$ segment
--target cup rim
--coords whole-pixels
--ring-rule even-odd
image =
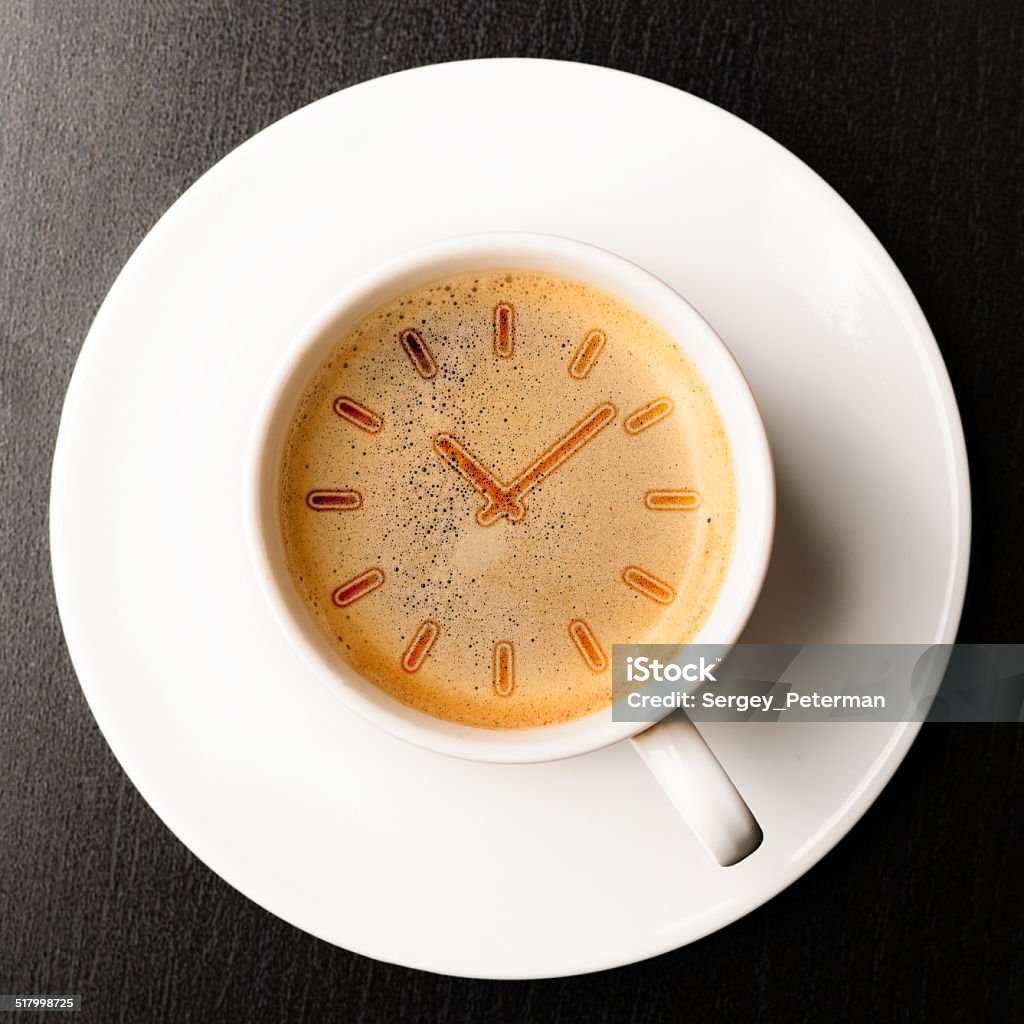
[[[738,510],[732,559],[710,615],[690,643],[713,643],[727,650],[739,637],[755,605],[766,574],[774,535],[775,507],[774,471],[765,428],[749,385],[724,342],[698,311],[668,284],[628,259],[589,243],[556,235],[527,232],[483,232],[446,238],[404,252],[342,288],[290,341],[260,403],[245,463],[243,513],[246,538],[261,589],[275,619],[304,663],[356,713],[397,737],[436,752],[472,760],[499,763],[535,763],[584,754],[634,736],[654,722],[615,722],[610,705],[568,723],[519,729],[489,729],[438,719],[403,703],[362,677],[335,652],[305,609],[285,566],[276,505],[281,445],[300,394],[330,348],[352,324],[394,295],[453,273],[482,269],[527,269],[580,279],[626,300],[676,340],[685,325],[687,344],[678,343],[710,389],[731,444],[737,487]]]

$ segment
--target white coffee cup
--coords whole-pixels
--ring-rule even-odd
[[[246,471],[245,520],[258,576],[275,618],[303,659],[356,712],[397,737],[439,753],[485,762],[530,763],[582,755],[627,738],[631,741],[710,853],[723,865],[736,863],[758,847],[762,835],[756,820],[693,724],[678,715],[660,723],[614,721],[610,707],[569,723],[530,729],[489,730],[437,719],[395,699],[365,679],[339,657],[311,619],[293,585],[285,563],[277,503],[281,448],[298,399],[329,349],[360,318],[395,295],[432,280],[473,270],[519,268],[578,279],[619,296],[674,338],[686,338],[685,353],[708,385],[730,440],[737,482],[738,508],[733,559],[711,613],[693,642],[729,646],[736,642],[751,613],[764,580],[772,544],[775,508],[774,476],[766,434],[749,386],[726,346],[700,314],[667,284],[624,258],[588,244],[556,236],[526,233],[483,233],[446,239],[403,254],[344,289],[291,343],[262,403]]]

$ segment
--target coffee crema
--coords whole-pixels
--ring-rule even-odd
[[[679,344],[628,304],[583,282],[516,269],[465,273],[430,282],[384,303],[341,336],[310,380],[295,410],[282,448],[278,508],[287,565],[296,590],[329,643],[355,671],[404,703],[441,719],[487,728],[536,727],[573,720],[607,706],[611,699],[611,648],[613,643],[685,643],[697,633],[713,607],[731,560],[737,512],[735,472],[726,433],[708,389]]]

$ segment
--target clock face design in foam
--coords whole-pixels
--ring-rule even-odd
[[[337,651],[367,678],[410,705],[449,720],[490,727],[534,726],[575,719],[609,703],[612,643],[684,642],[698,630],[713,603],[731,556],[735,511],[733,468],[724,429],[706,387],[675,342],[620,299],[582,283],[519,270],[456,275],[401,295],[365,318],[340,340],[305,390],[284,445],[279,506],[289,570],[306,606]]]

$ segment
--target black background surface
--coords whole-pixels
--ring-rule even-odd
[[[1021,968],[1021,728],[1010,726],[928,726],[875,806],[826,860],[766,906],[700,943],[641,964],[580,978],[514,984],[459,980],[385,965],[333,948],[271,917],[218,880],[171,835],[128,783],[87,711],[64,646],[52,594],[46,537],[49,466],[63,395],[89,324],[115,276],[151,225],[192,181],[246,137],[311,100],[365,79],[425,63],[483,56],[544,56],[602,64],[656,78],[708,99],[763,129],[818,171],[867,221],[905,274],[937,336],[960,403],[971,459],[975,531],[962,640],[1021,641],[1023,454],[1024,15],[1020,4],[820,4],[797,14],[779,3],[557,2],[262,4],[59,2],[0,4],[0,463],[3,614],[0,644],[0,992],[82,992],[85,1019],[103,1021],[355,1020],[552,1021],[1004,1019],[1024,1004]]]

